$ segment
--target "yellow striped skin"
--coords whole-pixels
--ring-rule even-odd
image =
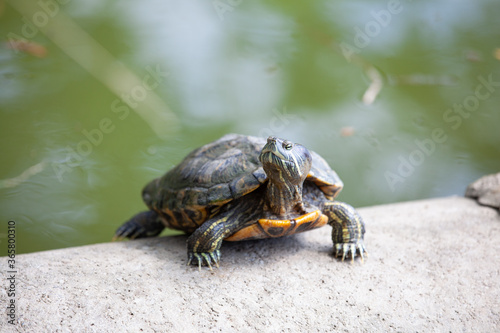
[[[341,256],[343,261],[349,254],[353,260],[357,252],[359,254],[362,260],[367,252],[363,241],[365,230],[365,225],[361,217],[352,206],[342,202],[334,201],[324,203],[323,211],[329,218],[329,223],[332,227],[332,240],[334,244],[334,252],[336,256]]]
[[[165,226],[190,233],[187,241],[188,251],[188,264],[218,266],[220,259],[220,250],[223,240],[235,241],[286,236],[320,227],[328,224],[332,226],[332,236],[334,252],[337,256],[354,258],[358,253],[362,259],[366,250],[363,243],[365,229],[363,219],[351,206],[334,200],[344,184],[322,157],[300,145],[274,137],[266,139],[233,135],[228,135],[192,152],[177,166],[161,177],[150,182],[143,190],[143,198],[150,211],[138,214],[119,228],[115,235],[115,239],[149,237],[158,235]]]

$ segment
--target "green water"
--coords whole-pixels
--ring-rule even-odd
[[[500,1],[315,1],[305,5],[297,1],[61,1],[14,1],[0,2],[0,138],[1,142],[0,189],[0,246],[6,247],[7,220],[16,221],[17,252],[29,252],[109,241],[117,226],[144,207],[139,194],[143,185],[178,163],[190,150],[230,132],[265,136],[272,134],[301,143],[323,155],[342,178],[346,186],[339,199],[360,206],[451,195],[463,195],[466,185],[482,175],[500,171]],[[17,39],[24,38],[30,47],[13,47]]]

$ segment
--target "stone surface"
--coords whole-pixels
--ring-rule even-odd
[[[282,239],[228,243],[223,244],[221,268],[213,271],[186,266],[185,236],[180,236],[95,245],[16,256],[19,271],[16,282],[16,326],[8,324],[5,313],[0,322],[0,331],[37,332],[220,332],[300,332],[311,331],[388,332],[392,331],[413,332],[500,332],[500,216],[497,211],[465,198],[452,197],[364,208],[359,210],[367,222],[366,244],[370,253],[366,262],[340,262],[331,256],[330,227],[324,228]],[[2,307],[5,307],[7,282],[3,279],[0,291]]]

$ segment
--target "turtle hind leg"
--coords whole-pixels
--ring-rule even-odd
[[[117,240],[121,240],[125,238],[134,239],[140,238],[153,237],[158,235],[162,232],[165,227],[161,221],[158,215],[155,211],[148,211],[142,212],[134,216],[128,221],[118,228],[113,238],[113,241]]]
[[[333,249],[335,257],[341,257],[342,261],[349,257],[353,260],[359,254],[362,261],[367,253],[364,243],[365,224],[362,218],[356,210],[351,206],[345,203],[344,202],[327,202],[324,207],[323,212],[329,219],[328,224],[332,225],[332,233]]]

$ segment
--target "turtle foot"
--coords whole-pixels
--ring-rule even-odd
[[[334,251],[333,253],[336,258],[340,257],[343,262],[345,259],[350,257],[353,262],[357,255],[359,256],[362,262],[364,262],[364,258],[368,253],[364,244],[362,240],[355,243],[334,243]]]
[[[204,252],[200,253],[196,252],[189,252],[188,255],[188,261],[187,265],[198,265],[199,270],[201,270],[201,266],[208,266],[211,271],[212,269],[212,265],[215,265],[218,269],[221,253],[220,255],[220,250],[216,250],[213,252]]]
[[[122,240],[126,238],[131,239],[141,238],[141,236],[145,234],[145,230],[142,226],[138,224],[133,221],[128,221],[116,230],[114,237],[112,239],[113,241]]]
[[[126,238],[131,239],[150,237],[156,236],[160,234],[164,228],[164,226],[159,219],[157,213],[152,211],[147,211],[138,214],[118,228],[112,240],[114,241],[118,240],[122,240]]]

